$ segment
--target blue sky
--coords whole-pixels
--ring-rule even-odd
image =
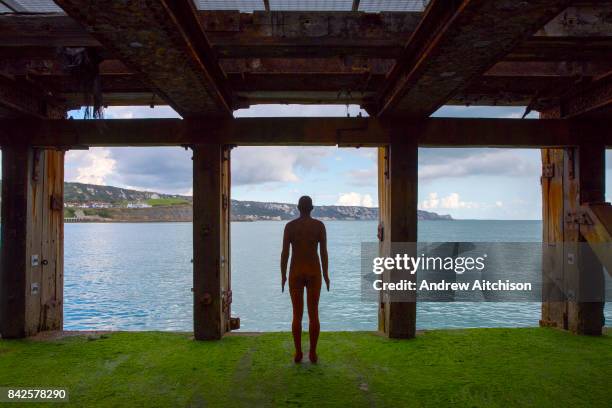
[[[459,218],[480,219],[541,219],[540,167],[540,151],[535,149],[419,149],[419,208]],[[376,150],[364,148],[306,147],[239,147],[232,151],[232,197],[241,200],[296,202],[300,195],[308,194],[313,197],[315,204],[331,204],[377,206]],[[66,156],[66,180],[178,194],[191,194],[191,152],[180,148],[93,148],[88,151],[71,151]],[[347,116],[346,106],[315,106],[261,105],[235,112],[236,117],[257,116]],[[443,107],[433,116],[519,118],[524,108],[478,107]],[[104,115],[108,118],[178,117],[169,107],[117,107],[107,109]],[[612,186],[612,152],[607,152],[607,201],[611,200]],[[355,116],[360,110],[356,107],[349,107],[350,115]]]

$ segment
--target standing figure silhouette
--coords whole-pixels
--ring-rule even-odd
[[[318,306],[322,281],[322,273],[328,292],[330,285],[328,270],[328,258],[325,226],[322,222],[311,217],[311,213],[313,209],[312,199],[308,196],[302,196],[298,201],[299,218],[293,220],[285,226],[281,259],[281,284],[283,293],[287,279],[287,267],[289,255],[291,249],[291,257],[289,281],[289,288],[293,309],[292,332],[295,348],[294,362],[299,363],[303,357],[301,343],[303,308],[304,310],[304,288],[306,288],[307,296],[307,307],[309,319],[309,329],[310,345],[309,358],[311,362],[316,363],[318,359],[316,350],[320,329]],[[321,261],[317,252],[319,246]]]

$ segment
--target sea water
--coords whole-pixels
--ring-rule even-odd
[[[64,326],[66,330],[153,330],[192,331],[192,223],[120,223],[86,224],[65,224],[65,255]],[[231,232],[232,314],[241,317],[241,331],[277,331],[290,330],[291,308],[288,292],[281,293],[279,264],[284,221],[233,222]],[[377,303],[361,301],[360,263],[361,242],[376,242],[377,221],[328,221],[327,225],[331,288],[329,293],[323,290],[320,303],[321,330],[375,330],[377,326]],[[417,308],[417,327],[421,329],[475,327],[514,327],[537,326],[540,315],[540,303],[501,303],[497,302],[465,303],[419,302]],[[502,221],[456,220],[452,221],[420,221],[418,239],[422,241],[541,242],[541,221]],[[606,304],[606,321],[612,321],[612,305]]]

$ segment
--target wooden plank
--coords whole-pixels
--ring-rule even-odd
[[[216,61],[211,55],[210,45],[195,16],[193,2],[171,2],[164,0],[158,0],[147,3],[145,8],[139,1],[127,4],[109,0],[99,1],[92,8],[86,0],[58,0],[57,3],[73,18],[80,23],[111,52],[118,56],[131,69],[144,75],[153,88],[178,112],[185,117],[191,117],[204,115],[215,116],[231,116],[231,97]]]
[[[197,340],[216,340],[221,338],[226,330],[223,308],[223,270],[222,266],[223,214],[222,174],[223,160],[223,148],[220,144],[194,145],[193,152],[193,204],[194,208],[193,233],[193,243],[194,255],[193,259],[194,325],[194,335]]]
[[[543,173],[541,178],[542,196],[543,243],[542,274],[542,298],[540,326],[555,327],[562,329],[567,329],[567,305],[565,291],[565,284],[563,259],[564,233],[564,206],[563,202],[564,168],[564,151],[560,149],[543,149],[541,153]]]
[[[379,256],[389,256],[390,252],[390,238],[389,234],[385,232],[390,224],[389,211],[390,198],[389,159],[389,145],[378,147],[377,165],[378,175],[378,196],[379,218],[378,232],[379,246]],[[381,291],[380,294],[378,312],[378,331],[382,333],[388,333],[388,303],[385,297],[385,293]]]
[[[377,111],[378,115],[388,114],[406,117],[427,117],[447,101],[453,95],[472,80],[485,72],[521,41],[535,32],[570,3],[566,0],[544,0],[516,3],[503,8],[497,6],[495,2],[480,0],[467,0],[454,2],[450,5],[444,1],[433,0],[428,6],[422,20],[406,45],[402,55],[388,77],[388,85],[380,100]]]
[[[231,306],[233,301],[231,279],[231,241],[230,237],[231,233],[231,153],[232,147],[225,144],[222,148],[221,179],[221,222],[220,226],[221,252],[220,264],[221,282],[222,318],[222,328],[223,332],[228,332],[232,330],[231,323]]]
[[[12,147],[3,148],[2,219],[2,247],[0,273],[0,334],[6,338],[23,337],[33,335],[44,330],[61,330],[63,321],[63,208],[61,203],[63,190],[63,152],[37,149],[24,145]],[[51,208],[51,196],[60,200],[55,209]]]
[[[64,151],[47,150],[43,152],[45,157],[42,202],[42,233],[41,270],[40,302],[38,306],[40,311],[39,331],[54,330],[61,330],[63,326],[63,265],[64,245],[63,222],[64,218],[63,203],[64,179]]]
[[[610,125],[608,120],[591,121],[491,119],[445,118],[432,118],[416,121],[396,121],[388,119],[362,118],[242,118],[227,120],[134,119],[116,120],[51,120],[22,122],[10,120],[0,121],[0,146],[26,142],[41,147],[102,146],[176,146],[203,143],[214,143],[240,145],[305,145],[382,146],[389,143],[389,131],[396,129],[418,140],[419,147],[552,147],[575,146],[581,142],[579,134],[582,128],[598,131],[599,140],[607,146],[612,146],[612,135],[605,131]]]
[[[25,270],[14,272],[26,274],[26,297],[25,336],[37,334],[41,325],[41,295],[43,283],[42,271],[44,258],[42,250],[44,237],[43,222],[44,204],[43,200],[45,181],[46,154],[43,149],[33,148],[30,161],[25,164],[32,168],[28,185],[28,200],[26,205],[28,209],[27,226],[27,247],[28,259],[38,257],[38,264],[30,263]]]

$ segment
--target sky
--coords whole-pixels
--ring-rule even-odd
[[[449,214],[458,219],[541,219],[541,194],[539,178],[541,172],[540,151],[536,149],[516,149],[420,148],[419,153],[419,209]],[[296,202],[301,195],[312,195],[315,205],[350,205],[377,206],[376,148],[305,147],[238,147],[232,151],[232,199],[283,202]],[[79,151],[69,151],[66,157],[65,180],[176,194],[190,195],[192,191],[192,170],[191,151],[177,147],[131,148],[95,148]],[[340,106],[259,105],[234,112],[236,117],[277,116],[335,116],[358,115],[359,107]],[[520,118],[525,108],[487,107],[464,107],[441,107],[433,116],[446,117],[473,117]],[[124,118],[180,117],[170,107],[113,107],[105,110],[105,119]],[[612,150],[606,153],[606,201],[612,200]],[[70,112],[76,118],[80,117],[80,112]]]

